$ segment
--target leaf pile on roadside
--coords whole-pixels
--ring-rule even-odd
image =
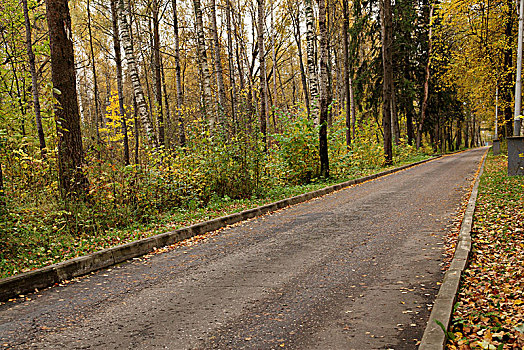
[[[470,264],[462,276],[462,282],[452,320],[451,331],[454,335],[448,343],[446,348],[463,350],[472,349],[524,349],[524,266],[522,262],[524,258],[524,201],[521,195],[524,187],[524,177],[507,177],[507,156],[501,155],[495,157],[491,156],[487,159],[479,190],[472,234],[472,251]]]

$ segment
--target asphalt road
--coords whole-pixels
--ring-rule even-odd
[[[387,349],[414,349],[421,338],[443,275],[440,267],[447,229],[473,179],[484,149],[470,151],[448,156],[255,219],[224,229],[197,243],[119,265],[55,287],[0,305],[0,347],[30,349]]]

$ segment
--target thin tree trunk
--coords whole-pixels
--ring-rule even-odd
[[[130,165],[129,144],[126,116],[124,106],[123,83],[122,64],[121,53],[121,49],[119,35],[118,19],[117,4],[117,0],[111,0],[112,25],[113,27],[113,43],[115,55],[116,72],[117,80],[117,86],[119,105],[119,112],[121,116],[122,120],[123,145],[124,151],[124,165]]]
[[[53,86],[56,90],[54,96],[57,102],[55,106],[55,117],[57,121],[59,182],[61,196],[64,200],[81,199],[87,194],[89,185],[88,180],[83,170],[84,160],[76,86],[73,47],[71,32],[71,20],[67,0],[46,0],[46,14],[49,32],[52,79]]]
[[[456,140],[456,144],[455,149],[458,150],[459,150],[462,144],[462,122],[459,120],[457,120]]]
[[[180,61],[179,34],[178,20],[177,9],[177,5],[176,0],[172,0],[173,15],[174,23],[173,21],[174,33],[174,42],[175,50],[174,54],[175,64],[175,80],[177,92],[177,109],[178,131],[178,138],[180,146],[184,147],[186,142],[185,133],[184,120],[182,112],[183,100],[183,95],[181,74]]]
[[[211,110],[212,103],[211,98],[212,95],[210,81],[210,73],[207,58],[207,51],[205,45],[205,40],[201,6],[200,4],[200,0],[193,0],[193,4],[195,15],[195,20],[197,40],[197,55],[201,73],[202,73],[202,82],[203,104],[203,113],[205,117],[207,117],[211,134],[214,132],[216,121],[216,116]]]
[[[211,24],[214,46],[214,57],[215,71],[217,79],[218,95],[218,104],[217,113],[219,120],[219,124],[225,125],[226,107],[226,96],[223,75],[223,69],[221,60],[220,49],[220,41],[218,36],[218,32],[216,16],[216,4],[215,0],[211,0],[210,4],[211,14]]]
[[[416,148],[419,149],[421,145],[421,138],[423,125],[425,120],[429,94],[429,89],[430,69],[432,49],[432,26],[431,24],[433,15],[434,7],[434,2],[430,9],[428,25],[429,25],[428,44],[428,60],[426,66],[424,88],[424,92],[421,110],[421,116],[417,128],[416,144]]]
[[[267,96],[267,89],[266,66],[265,58],[264,41],[264,33],[265,11],[265,4],[264,0],[257,0],[258,4],[258,47],[260,70],[259,68],[260,76],[260,112],[259,110],[260,126],[261,132],[263,136],[263,140],[264,148],[268,147],[267,146],[267,108],[266,104]]]
[[[227,3],[225,7],[226,18],[227,34],[228,56],[229,80],[230,86],[231,110],[231,114],[233,125],[233,130],[236,135],[237,124],[236,117],[236,94],[235,71],[233,60],[233,48],[232,39],[231,8],[231,4],[230,0],[227,0]]]
[[[344,78],[345,106],[346,141],[346,146],[349,148],[351,144],[351,103],[352,98],[350,90],[350,78],[349,55],[349,43],[348,39],[349,31],[349,19],[348,0],[343,0],[343,30],[342,34],[343,38],[343,44],[344,74]]]
[[[98,81],[96,71],[96,65],[95,61],[93,44],[92,33],[91,17],[90,4],[90,0],[87,0],[88,29],[89,41],[91,61],[91,66],[93,77],[94,94],[95,106],[95,118],[97,138],[97,142],[100,144],[101,141],[100,136],[99,128],[101,124],[101,113],[100,109],[99,96]],[[100,152],[100,150],[97,151]]]
[[[46,158],[46,146],[42,123],[41,114],[41,109],[39,99],[39,88],[37,80],[37,76],[35,64],[35,56],[32,47],[32,40],[31,27],[28,10],[27,0],[22,0],[26,33],[26,45],[29,62],[29,66],[32,80],[32,84],[33,106],[35,114],[35,122],[39,140],[39,144],[42,158]]]
[[[170,137],[167,137],[167,135],[173,135],[169,131],[171,128],[171,119],[169,101],[169,97],[167,91],[167,87],[165,79],[165,73],[163,61],[161,59],[161,71],[162,87],[164,99],[165,111],[165,130],[169,130],[166,133],[164,130],[164,144],[169,147],[170,143]]]
[[[398,146],[400,142],[400,129],[397,110],[396,93],[396,92],[393,79],[392,78],[391,85],[392,83],[391,92],[391,106],[392,132],[394,139],[395,144]]]
[[[309,92],[308,90],[306,74],[303,62],[303,58],[301,38],[300,25],[300,20],[299,15],[301,11],[297,10],[295,15],[293,12],[291,15],[294,27],[294,35],[298,53],[299,59],[299,63],[301,78],[302,88],[305,102],[308,115],[310,115],[310,107]]]
[[[383,99],[382,122],[383,134],[384,150],[385,164],[389,165],[393,163],[392,148],[391,126],[392,80],[392,25],[391,0],[381,0],[381,11],[382,47],[383,69]]]
[[[153,38],[153,58],[155,90],[155,101],[157,116],[157,124],[158,142],[160,146],[165,146],[165,132],[162,99],[162,87],[160,47],[159,26],[159,0],[153,0],[152,5]]]
[[[351,122],[353,138],[355,139],[356,137],[356,105],[354,96],[353,83],[352,79],[350,74],[349,86],[350,98],[351,121]]]
[[[128,14],[128,8],[125,0],[120,0],[120,15],[122,40],[128,68],[133,87],[133,94],[136,101],[136,106],[140,119],[145,131],[148,142],[156,148],[157,146],[157,142],[154,133],[153,127],[150,121],[149,113],[147,107],[142,86],[138,74],[138,70],[136,65],[135,56],[133,49],[133,45],[131,41],[130,32],[130,27],[127,20]]]
[[[139,165],[139,130],[140,132],[139,126],[139,122],[138,105],[136,101],[136,97],[137,96],[133,95],[133,100],[134,118],[134,122],[135,126],[134,130],[135,148],[134,146],[135,160],[135,164]]]
[[[272,65],[273,75],[273,88],[274,92],[273,107],[272,112],[273,114],[273,118],[275,118],[274,114],[275,112],[275,108],[278,107],[278,103],[277,80],[277,62],[275,37],[274,16],[273,11],[274,13],[274,3],[271,3],[270,15],[271,27],[271,37],[272,57],[272,61],[273,67]],[[276,125],[274,125],[275,129],[276,131]]]
[[[4,183],[3,176],[2,165],[0,162],[0,214],[5,211],[6,203],[5,196]]]
[[[329,176],[329,163],[327,137],[327,131],[329,95],[328,88],[328,40],[327,36],[328,34],[326,20],[328,9],[327,10],[326,0],[319,0],[318,3],[319,7],[319,11],[320,61],[320,105],[319,122],[320,126],[319,135],[320,176],[327,179]]]
[[[307,60],[309,80],[309,84],[312,107],[311,107],[314,120],[318,123],[317,114],[318,92],[317,72],[315,52],[316,43],[316,39],[314,25],[314,21],[312,4],[312,0],[305,0],[306,25],[307,55]]]

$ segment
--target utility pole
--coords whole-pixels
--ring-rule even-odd
[[[521,122],[520,118],[521,112],[521,92],[522,84],[521,80],[522,70],[522,53],[523,31],[524,23],[523,19],[524,7],[524,0],[520,0],[519,21],[518,41],[517,62],[517,71],[516,75],[515,96],[514,122],[514,129],[513,136],[520,136]]]
[[[517,73],[515,89],[515,101],[514,120],[513,137],[507,137],[508,151],[508,176],[520,175],[520,176],[524,175],[524,137],[520,137],[521,127],[521,121],[520,117],[521,113],[521,92],[522,84],[521,80],[522,70],[522,47],[524,23],[523,19],[524,11],[524,0],[520,0],[519,21],[518,43],[517,60]]]
[[[495,118],[495,128],[493,141],[492,150],[493,155],[498,155],[500,152],[500,142],[498,138],[498,84],[496,88]]]

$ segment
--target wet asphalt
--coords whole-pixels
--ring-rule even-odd
[[[442,158],[226,228],[193,245],[180,247],[142,259],[136,259],[0,305],[0,348],[29,349],[415,349],[421,338],[443,275],[441,268],[445,237],[466,193],[469,189],[485,149],[476,149]]]

